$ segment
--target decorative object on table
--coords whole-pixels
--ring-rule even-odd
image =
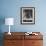
[[[35,8],[33,7],[21,7],[21,24],[35,24]]]
[[[31,32],[26,32],[25,35],[38,35],[38,34],[34,32],[35,33]]]
[[[10,30],[10,26],[13,25],[14,25],[14,18],[5,18],[5,25],[9,25],[9,30],[8,34],[11,35]]]

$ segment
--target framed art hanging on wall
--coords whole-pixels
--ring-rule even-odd
[[[35,8],[33,7],[21,7],[21,24],[35,24]]]

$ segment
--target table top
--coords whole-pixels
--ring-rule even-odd
[[[39,32],[32,32],[32,34],[26,35],[28,34],[24,34],[28,32],[11,32],[11,35],[7,34],[9,33],[7,32],[4,33],[4,38],[7,39],[22,39],[20,40],[25,39],[30,39],[28,40],[33,39],[43,39],[43,35]],[[39,35],[35,35],[35,33],[37,34]]]

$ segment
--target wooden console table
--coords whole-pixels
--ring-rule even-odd
[[[25,35],[26,32],[11,32],[11,35],[8,35],[6,31],[4,34],[4,46],[43,46],[43,35],[39,32],[34,32],[32,33],[37,33],[39,35]]]

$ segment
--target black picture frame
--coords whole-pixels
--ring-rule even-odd
[[[20,11],[21,15],[21,24],[35,24],[35,7],[21,7],[21,13]]]

